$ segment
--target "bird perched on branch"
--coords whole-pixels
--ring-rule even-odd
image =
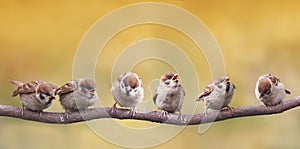
[[[163,75],[160,79],[156,92],[153,97],[153,100],[158,109],[162,110],[163,114],[164,118],[165,116],[166,118],[168,113],[175,113],[177,110],[179,113],[179,119],[182,119],[181,110],[185,95],[183,88],[180,83],[179,78],[177,73],[172,72],[168,72]]]
[[[126,107],[131,108],[132,116],[134,116],[135,112],[135,107],[140,103],[141,103],[144,97],[144,91],[141,80],[137,74],[132,72],[127,72],[122,74],[113,82],[111,92],[115,101],[115,103],[112,108],[111,111],[112,114],[114,114],[116,110],[116,104],[118,104],[122,107]]]
[[[131,72],[127,72],[122,74],[113,82],[111,89],[111,92],[115,101],[116,101],[111,110],[111,114],[112,112],[114,114],[117,108],[116,106],[118,103],[121,107],[125,107],[132,108],[131,111],[132,116],[134,116],[135,112],[135,107],[140,103],[141,103],[144,97],[144,91],[142,83],[142,81],[139,76],[135,73]]]
[[[206,87],[202,93],[200,93],[200,94],[196,100],[197,101],[204,100],[205,106],[205,113],[209,112],[207,111],[210,110],[219,110],[226,107],[230,109],[229,104],[233,98],[235,86],[234,84],[230,82],[230,78],[226,76],[224,76],[214,81]]]
[[[97,91],[95,82],[93,80],[85,78],[80,78],[82,79],[78,79],[72,80],[68,82],[62,86],[57,89],[55,93],[59,96],[59,100],[63,108],[65,109],[67,118],[68,118],[68,113],[74,111],[85,110],[89,107],[95,104],[98,99]]]
[[[286,94],[291,94],[291,92],[285,88],[282,82],[281,82],[279,78],[271,74],[266,74],[261,76],[260,76],[256,84],[255,92],[256,98],[266,106],[271,106],[276,105],[281,103]]]
[[[52,84],[48,84],[42,81],[31,81],[27,83],[23,83],[18,81],[12,80],[9,82],[17,86],[17,87],[16,91],[15,89],[12,96],[14,97],[18,95],[20,96],[21,103],[22,105],[21,109],[21,113],[23,116],[25,110],[30,109],[28,110],[41,112],[45,109],[48,108],[51,104],[53,99],[55,99],[55,90],[57,86]]]

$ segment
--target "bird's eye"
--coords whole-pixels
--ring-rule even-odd
[[[165,82],[166,85],[169,85],[171,83],[169,82]]]
[[[39,95],[40,99],[44,100],[46,98],[41,94]]]

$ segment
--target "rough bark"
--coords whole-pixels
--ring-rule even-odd
[[[211,112],[206,115],[203,113],[190,115],[186,114],[182,114],[182,119],[179,118],[179,115],[175,114],[167,114],[167,118],[159,111],[145,111],[137,110],[133,117],[130,110],[126,109],[117,109],[115,113],[111,114],[111,107],[106,107],[92,108],[85,111],[79,112],[75,112],[69,113],[68,118],[67,118],[65,113],[49,112],[36,112],[25,110],[23,116],[20,111],[20,107],[11,106],[5,105],[0,105],[0,116],[12,117],[27,120],[45,123],[60,124],[67,124],[80,122],[87,121],[95,119],[110,118],[123,119],[130,119],[147,121],[159,123],[163,123],[177,125],[195,125],[212,122],[221,121],[234,118],[255,116],[262,115],[269,115],[281,113],[294,108],[300,106],[300,95],[291,99],[283,101],[281,104],[274,106],[270,107],[266,107],[263,105],[258,105],[241,107],[237,107],[230,110],[225,109],[218,112]]]

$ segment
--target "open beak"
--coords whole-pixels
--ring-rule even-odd
[[[178,74],[175,74],[172,79],[174,83],[175,82],[179,82]]]
[[[48,96],[48,99],[54,100],[55,98],[55,96],[50,96],[52,95]]]
[[[224,81],[225,83],[230,82],[230,78],[228,76]]]
[[[93,96],[95,96],[95,91],[90,91],[90,94]]]

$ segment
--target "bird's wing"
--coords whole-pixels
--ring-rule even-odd
[[[179,86],[181,91],[182,91],[184,97],[186,94],[182,86],[180,85]]]
[[[23,83],[19,81],[13,80],[9,80],[10,83],[14,85],[19,86],[23,85]]]
[[[274,85],[277,86],[278,86],[279,82],[281,82],[279,78],[271,74],[269,74],[269,78]],[[285,89],[285,93],[287,94],[291,94],[291,92],[289,90]]]
[[[197,101],[200,101],[202,98],[207,96],[211,94],[211,93],[214,89],[214,86],[210,84],[211,85],[209,85],[205,88],[203,92],[202,91],[198,97],[199,98],[195,100]]]
[[[153,97],[153,101],[156,105],[156,102],[158,94],[156,92]]]
[[[72,92],[76,89],[76,85],[74,81],[71,81],[67,83],[60,87],[56,89],[55,93],[57,94],[55,95],[61,95],[66,94]]]
[[[268,74],[268,77],[275,86],[278,86],[278,84],[280,81],[281,80],[277,77],[271,74]]]
[[[18,88],[14,91],[12,97],[13,95],[13,97],[18,95],[19,94],[26,94],[33,93],[35,92],[38,85],[39,85],[38,81],[32,81],[30,82],[29,82],[25,84],[18,86]]]

